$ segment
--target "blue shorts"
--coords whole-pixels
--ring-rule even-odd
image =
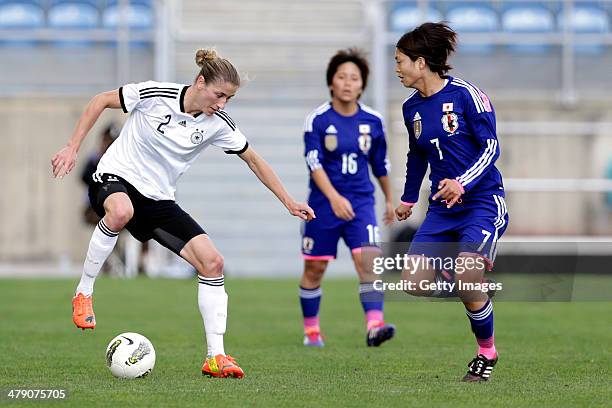
[[[353,253],[359,252],[362,247],[376,246],[379,241],[377,223],[373,198],[361,200],[352,200],[347,196],[352,205],[356,217],[349,221],[345,221],[335,216],[327,199],[316,199],[310,198],[309,203],[318,218],[303,224],[302,237],[302,253],[305,260],[330,260],[336,258],[338,241],[341,237]]]
[[[430,257],[455,257],[462,252],[481,254],[487,260],[488,270],[492,267],[497,251],[497,242],[506,230],[509,219],[504,197],[496,195],[477,198],[466,208],[462,211],[450,213],[445,213],[443,209],[438,208],[433,211],[428,211],[425,219],[414,236],[408,254],[423,255]]]

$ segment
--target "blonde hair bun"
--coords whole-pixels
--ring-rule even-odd
[[[218,58],[220,58],[219,57],[215,49],[211,48],[207,49],[201,49],[197,50],[195,58],[196,65],[202,68],[205,64],[208,61],[212,61]]]

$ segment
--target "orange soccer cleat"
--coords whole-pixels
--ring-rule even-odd
[[[82,293],[78,293],[72,300],[73,312],[73,321],[78,328],[84,329],[94,329],[95,325],[95,316],[93,310],[92,297],[83,295]]]
[[[228,355],[219,354],[213,357],[207,357],[202,368],[202,374],[210,377],[227,378],[236,378],[241,379],[244,375],[244,371],[240,368],[235,360]]]

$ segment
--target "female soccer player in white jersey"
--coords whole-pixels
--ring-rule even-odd
[[[508,220],[501,174],[494,165],[500,151],[496,134],[495,113],[487,96],[475,86],[459,78],[454,78],[446,74],[451,68],[446,62],[456,45],[456,33],[443,23],[426,23],[402,36],[396,46],[396,72],[402,84],[413,89],[403,105],[403,114],[409,137],[409,148],[405,186],[400,205],[395,209],[399,221],[409,217],[418,198],[421,183],[429,164],[430,169],[431,191],[427,215],[412,241],[409,254],[422,262],[420,267],[403,271],[403,278],[419,287],[419,281],[435,282],[435,259],[451,254],[455,262],[455,280],[457,292],[463,303],[479,348],[463,380],[472,381],[487,381],[498,359],[493,336],[493,305],[484,290],[476,290],[482,283],[485,270],[491,268],[495,257],[497,241],[505,231]],[[417,295],[428,296],[433,293],[420,290]]]
[[[198,304],[203,319],[208,349],[202,373],[209,376],[240,378],[245,374],[233,358],[225,354],[223,340],[226,327],[228,297],[224,289],[223,258],[203,229],[174,202],[174,195],[177,181],[206,147],[213,145],[242,158],[265,186],[269,188],[293,215],[307,221],[315,218],[312,209],[305,204],[296,202],[287,192],[270,166],[249,144],[232,119],[223,109],[240,87],[240,78],[235,68],[229,61],[218,56],[213,49],[197,51],[195,60],[200,69],[193,84],[160,83],[152,81],[128,85],[95,96],[86,107],[66,147],[62,148],[52,159],[53,175],[61,178],[74,168],[80,144],[105,108],[120,109],[130,114],[116,141],[102,157],[94,175],[95,184],[88,190],[92,206],[102,218],[92,236],[87,253],[82,276],[73,299],[73,320],[78,328],[95,328],[92,298],[94,282],[103,264],[116,244],[118,232],[125,228],[136,238],[142,241],[154,239],[188,261],[198,272]]]
[[[300,282],[300,299],[304,323],[304,346],[323,347],[318,315],[322,291],[320,285],[329,261],[335,258],[339,239],[343,239],[351,251],[356,270],[360,280],[359,295],[366,319],[366,345],[377,346],[393,337],[395,330],[393,325],[385,323],[383,317],[383,292],[375,289],[373,283],[376,279],[366,259],[379,240],[374,198],[374,186],[371,181],[369,167],[378,180],[385,196],[385,224],[393,221],[392,193],[387,173],[386,145],[383,120],[380,114],[358,101],[367,84],[369,68],[367,60],[357,49],[339,50],[331,59],[327,68],[327,82],[331,95],[331,101],[324,103],[306,117],[304,139],[306,160],[310,174],[310,193],[308,202],[316,211],[317,219],[305,225],[302,238],[302,250],[304,261],[304,272]]]

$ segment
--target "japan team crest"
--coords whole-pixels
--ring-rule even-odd
[[[371,147],[372,139],[370,133],[371,133],[371,129],[369,124],[359,124],[359,131],[360,135],[358,139],[359,147],[364,154],[368,153]]]
[[[413,129],[415,136],[417,140],[420,136],[422,132],[422,123],[420,114],[418,112],[414,115],[413,122]]]
[[[305,253],[310,253],[312,250],[314,246],[314,239],[313,239],[309,237],[303,237],[302,244],[302,248]]]
[[[371,147],[371,136],[368,134],[361,134],[358,139],[359,147],[361,151],[366,155],[369,151]]]
[[[458,116],[453,112],[447,112],[445,113],[444,113],[441,120],[443,128],[445,131],[452,134],[455,133],[459,126],[458,120]]]

